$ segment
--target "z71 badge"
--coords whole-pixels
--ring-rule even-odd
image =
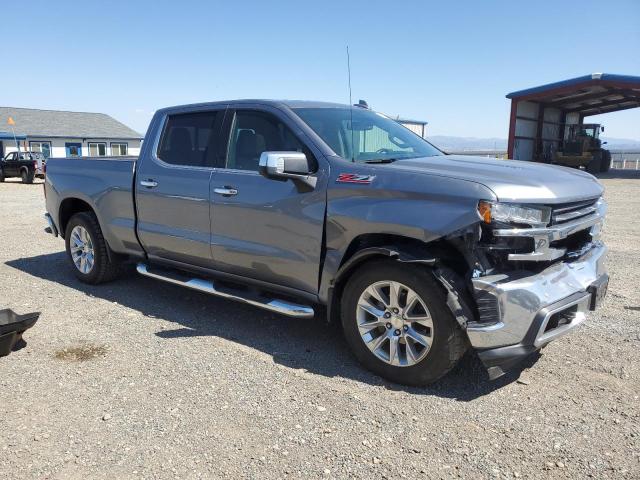
[[[364,175],[349,173],[342,173],[337,176],[336,183],[346,183],[365,184],[369,184],[375,179],[375,175]]]

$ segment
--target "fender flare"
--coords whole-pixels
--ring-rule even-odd
[[[104,231],[101,219],[100,218],[97,207],[91,198],[80,192],[73,192],[60,200],[57,206],[57,210],[56,217],[57,215],[58,228],[61,229],[61,223],[60,216],[63,203],[67,200],[79,200],[87,204],[91,208],[91,212],[95,215],[99,226],[102,231],[104,237]],[[107,246],[107,256],[110,261],[114,261],[117,257],[117,253],[112,250],[106,237],[105,238],[105,242]],[[65,238],[62,234],[61,238]]]
[[[433,266],[438,260],[434,257],[425,252],[421,254],[418,252],[410,252],[405,249],[401,249],[391,246],[381,246],[379,247],[370,247],[362,249],[357,252],[339,268],[333,281],[333,285],[337,284],[351,272],[360,264],[371,257],[380,256],[397,259],[399,261],[411,263],[421,263]]]
[[[474,304],[472,298],[465,294],[464,279],[452,269],[448,267],[436,257],[430,254],[427,248],[421,249],[415,248],[401,249],[391,246],[382,246],[380,247],[371,247],[360,250],[341,266],[336,275],[329,290],[329,300],[327,304],[327,318],[330,322],[339,309],[337,303],[336,286],[343,282],[357,266],[374,257],[386,257],[400,262],[421,264],[429,267],[434,277],[442,286],[447,294],[446,303],[461,328],[465,330],[468,322],[475,320],[474,309],[470,307]]]

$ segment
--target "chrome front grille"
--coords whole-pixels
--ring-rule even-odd
[[[590,200],[565,204],[552,207],[551,224],[554,225],[565,223],[576,219],[590,215],[596,212],[598,199],[597,198]]]

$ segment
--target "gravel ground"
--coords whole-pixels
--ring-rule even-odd
[[[91,288],[76,281],[64,256],[62,241],[44,233],[42,185],[0,184],[0,305],[20,312],[43,311],[38,324],[25,335],[26,346],[0,361],[0,478],[191,478],[210,477],[257,478],[459,478],[640,478],[640,265],[637,248],[640,231],[640,178],[617,172],[604,179],[610,210],[605,237],[610,249],[609,264],[612,277],[607,302],[580,330],[551,344],[543,353],[499,381],[489,382],[477,359],[469,354],[449,376],[430,388],[407,388],[387,383],[359,367],[349,353],[338,329],[317,321],[293,320],[141,277],[133,273],[111,284]]]

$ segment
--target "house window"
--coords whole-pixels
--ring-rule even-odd
[[[106,143],[92,142],[91,142],[87,145],[89,145],[89,156],[106,156],[106,152],[107,148],[106,147]]]
[[[42,153],[46,160],[51,156],[51,142],[31,141],[30,144],[30,150],[36,152]]]
[[[128,153],[128,144],[126,143],[111,143],[111,154],[114,156],[126,156]]]

